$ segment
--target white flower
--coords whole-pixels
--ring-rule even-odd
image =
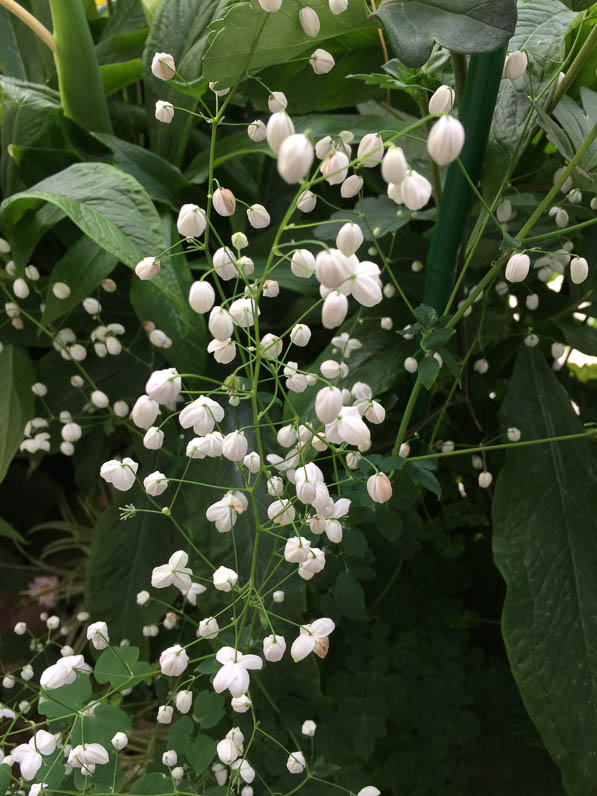
[[[253,782],[255,775],[255,771],[246,759],[236,759],[231,765],[231,770],[239,772],[241,779],[248,783]],[[253,796],[253,789],[248,786],[242,788],[240,796]]]
[[[298,572],[299,576],[305,580],[309,580],[316,574],[320,572],[324,569],[326,561],[324,552],[320,548],[311,547],[307,557],[299,566]]]
[[[381,792],[374,786],[366,786],[358,792],[357,796],[380,796]]]
[[[305,758],[302,752],[298,751],[291,754],[288,758],[287,763],[287,767],[288,771],[292,774],[298,774],[302,773],[305,768],[306,764]]]
[[[159,429],[155,426],[151,426],[146,432],[143,438],[143,444],[146,449],[153,450],[157,450],[162,447],[164,438],[164,432]]]
[[[161,724],[170,724],[172,720],[173,714],[173,707],[171,706],[162,705],[158,707],[157,722]]]
[[[115,733],[111,740],[112,747],[118,751],[122,750],[127,746],[128,742],[128,737],[125,732],[120,731]]]
[[[213,253],[213,263],[216,274],[224,281],[228,281],[238,276],[237,261],[234,253],[229,247],[220,247]]]
[[[305,249],[298,249],[293,252],[290,265],[291,270],[294,275],[299,278],[310,278],[315,272],[315,258],[309,250]]]
[[[152,573],[151,583],[154,588],[164,588],[173,585],[183,593],[188,592],[191,586],[191,578],[192,570],[186,566],[188,562],[188,554],[180,549],[171,555],[167,564],[153,568]]]
[[[478,480],[479,487],[483,488],[487,488],[492,484],[493,477],[491,473],[486,471],[479,473]]]
[[[286,109],[288,104],[287,99],[284,93],[279,91],[273,91],[268,98],[268,106],[270,113],[275,113]]]
[[[377,166],[382,160],[384,153],[384,146],[383,141],[380,135],[376,133],[369,133],[362,138],[358,148],[357,155],[360,161],[361,165],[370,168]]]
[[[187,601],[192,605],[196,605],[198,595],[206,591],[206,587],[201,584],[197,583],[192,583],[188,590],[182,591],[182,593]]]
[[[192,705],[192,701],[193,697],[192,692],[188,690],[182,690],[177,693],[175,699],[175,703],[177,710],[181,713],[185,714],[189,712]]]
[[[317,725],[314,721],[310,720],[306,720],[303,724],[301,730],[302,734],[308,737],[313,737],[315,734]]]
[[[212,202],[215,211],[220,215],[224,217],[228,217],[233,215],[236,209],[236,200],[232,191],[226,188],[217,188],[213,195]]]
[[[153,400],[147,395],[142,395],[136,401],[131,412],[131,419],[136,426],[143,429],[147,429],[153,426],[159,412],[159,405],[157,401]]]
[[[162,764],[170,768],[176,766],[178,759],[177,754],[175,750],[166,750],[162,755]]]
[[[391,144],[382,161],[381,170],[382,176],[386,183],[391,183],[400,184],[407,175],[408,165],[402,148],[392,145]]]
[[[312,652],[322,658],[326,656],[329,646],[329,641],[328,636],[332,633],[335,628],[334,622],[328,618],[321,618],[308,625],[301,626],[300,634],[293,643],[291,649],[291,656],[295,663],[301,661]]]
[[[233,570],[223,566],[221,566],[213,572],[213,584],[216,589],[225,592],[229,592],[238,584],[238,574]]]
[[[88,640],[90,640],[95,649],[101,650],[106,649],[109,645],[109,637],[107,625],[104,621],[99,621],[94,623],[93,623],[87,627],[86,636]]]
[[[267,141],[270,147],[274,152],[278,152],[284,140],[295,132],[295,129],[292,120],[285,111],[280,111],[271,115],[267,123],[266,132]]]
[[[370,476],[367,482],[367,490],[372,500],[377,503],[386,503],[392,496],[392,487],[389,478],[383,473],[377,473],[371,476]]]
[[[464,144],[465,134],[463,125],[456,119],[448,115],[443,115],[434,125],[430,132],[427,141],[427,147],[430,157],[439,165],[446,165],[456,159],[459,155]]]
[[[504,64],[503,73],[503,77],[508,79],[515,80],[522,76],[526,70],[528,65],[528,58],[525,52],[518,50],[508,54]]]
[[[234,326],[233,320],[228,311],[220,306],[214,306],[211,310],[208,322],[208,327],[210,332],[217,341],[226,342],[232,337]]]
[[[351,293],[358,302],[364,306],[371,307],[381,302],[383,298],[379,267],[375,263],[368,261],[362,261],[351,265],[352,274],[347,281],[347,285]]]
[[[155,117],[157,121],[168,124],[171,123],[174,116],[174,107],[169,101],[158,100],[155,105]]]
[[[345,295],[337,291],[333,291],[327,295],[323,302],[322,311],[322,324],[325,328],[330,329],[336,328],[341,325],[346,317],[348,310],[348,299]]]
[[[343,13],[347,9],[348,5],[348,0],[329,0],[329,7],[331,12],[335,15]]]
[[[266,136],[266,128],[264,123],[260,120],[255,120],[248,125],[247,132],[250,139],[255,142],[260,142],[264,140]]]
[[[197,636],[200,637],[210,639],[217,637],[219,630],[219,626],[217,620],[213,617],[208,617],[201,620],[197,632]]]
[[[215,292],[211,284],[205,281],[194,281],[190,287],[188,300],[190,306],[195,312],[203,314],[211,310],[214,304],[215,296]]]
[[[320,171],[330,185],[343,183],[346,179],[348,170],[349,158],[344,152],[339,152],[335,151],[330,153],[324,160],[321,165]]]
[[[241,753],[237,745],[230,738],[225,738],[218,743],[216,749],[218,757],[223,764],[230,765],[238,758]]]
[[[169,404],[175,402],[181,390],[181,379],[175,367],[162,370],[154,371],[149,378],[145,386],[145,391],[148,396],[159,404]]]
[[[438,115],[442,113],[449,113],[452,108],[454,102],[455,94],[454,90],[450,87],[446,85],[441,85],[434,93],[430,99],[428,108],[430,114]]]
[[[127,457],[121,461],[117,460],[110,460],[102,465],[100,471],[100,475],[106,482],[111,484],[120,491],[127,491],[134,485],[136,475],[138,468],[138,463]]]
[[[309,36],[313,38],[319,34],[320,28],[320,22],[316,11],[309,7],[303,7],[299,13],[299,22],[305,33]]]
[[[218,693],[228,690],[232,697],[238,698],[246,693],[250,684],[249,670],[257,670],[262,668],[263,660],[254,654],[244,655],[232,647],[224,646],[216,654],[216,659],[222,666],[216,675],[213,682],[214,690]]]
[[[159,471],[154,471],[143,480],[143,485],[146,491],[150,496],[155,497],[160,495],[168,488],[168,477]]]
[[[533,311],[537,309],[539,305],[539,296],[535,293],[528,295],[525,300],[525,304],[527,308],[531,311]]]
[[[315,412],[319,420],[324,424],[331,423],[339,414],[343,404],[342,395],[341,390],[336,387],[325,387],[318,391],[315,401]]]
[[[279,662],[282,658],[286,649],[286,642],[283,636],[277,635],[269,635],[263,639],[263,653],[266,660],[270,662]]]
[[[584,258],[580,258],[576,257],[571,260],[570,265],[570,275],[571,281],[575,284],[580,284],[586,280],[589,272],[587,260]]]
[[[162,674],[173,677],[177,677],[185,671],[189,662],[188,656],[184,649],[178,644],[168,648],[162,652],[159,659],[159,663]]]
[[[269,519],[278,525],[286,525],[292,523],[295,518],[295,511],[289,500],[285,499],[281,499],[275,501],[270,504],[267,511]]]
[[[401,200],[412,212],[423,208],[428,202],[432,192],[432,187],[430,182],[416,171],[411,169],[400,185]]]
[[[340,229],[336,238],[336,244],[338,249],[345,257],[349,257],[354,254],[362,244],[364,239],[362,231],[358,224],[354,223],[346,223]]]
[[[56,663],[45,669],[40,678],[40,687],[51,690],[76,681],[77,671],[84,667],[84,659],[82,655],[71,655],[60,658]]]
[[[206,215],[204,210],[195,204],[183,204],[180,209],[177,220],[177,229],[180,235],[184,237],[193,237],[197,238],[201,236],[205,230],[206,224]]]
[[[510,257],[506,266],[505,275],[506,279],[510,282],[522,282],[527,277],[530,266],[530,259],[528,255],[516,253]]]
[[[296,324],[292,329],[290,333],[290,340],[295,345],[301,347],[308,345],[311,337],[311,330],[304,324]]]
[[[266,228],[270,223],[270,215],[264,206],[260,204],[253,204],[246,210],[247,217],[251,226],[256,229]]]
[[[315,74],[319,75],[326,74],[331,71],[335,64],[333,56],[328,52],[322,48],[318,48],[310,55],[309,62]]]
[[[307,137],[301,133],[290,135],[284,139],[279,148],[277,165],[279,174],[288,184],[295,184],[305,177],[309,170],[312,164],[314,156],[313,146]]]
[[[311,544],[309,540],[303,537],[291,537],[286,543],[284,553],[285,560],[290,563],[303,563],[307,558]]]
[[[232,302],[229,311],[232,318],[235,323],[240,326],[246,328],[253,325],[256,312],[260,315],[260,312],[253,298],[240,298]]]
[[[220,422],[224,417],[224,410],[217,402],[208,397],[201,395],[182,410],[179,415],[179,422],[182,428],[186,428],[193,427],[195,433],[201,436],[203,436],[213,431],[215,422]]]
[[[153,57],[151,67],[152,74],[159,79],[166,81],[175,76],[175,64],[173,56],[171,54],[162,52],[156,52]]]
[[[225,784],[227,779],[228,773],[226,767],[220,763],[216,763],[212,766],[212,770],[216,779],[217,784],[221,786]]]
[[[258,0],[260,5],[263,10],[267,12],[272,13],[276,12],[280,10],[282,4],[282,0]]]
[[[354,174],[345,179],[342,183],[340,191],[342,198],[352,198],[360,191],[363,185],[363,178]]]
[[[516,427],[509,427],[507,431],[507,437],[510,442],[518,442],[521,438],[521,430]]]
[[[370,444],[370,433],[368,428],[362,419],[357,407],[344,406],[336,419],[325,427],[325,436],[327,441],[333,444],[340,444],[344,442],[348,444],[357,446],[364,449]]]
[[[317,202],[317,198],[315,194],[309,190],[308,190],[301,193],[297,202],[297,207],[301,212],[306,213],[312,212],[315,207]]]
[[[236,343],[230,338],[226,340],[221,340],[217,339],[211,340],[207,347],[207,351],[212,354],[217,362],[221,364],[228,364],[233,361],[236,356]]]
[[[231,461],[241,461],[247,453],[248,447],[248,442],[243,432],[241,431],[235,431],[225,435],[222,447],[222,455]]]
[[[237,516],[245,510],[241,498],[243,497],[241,493],[237,493],[229,492],[220,500],[208,507],[205,515],[209,522],[215,522],[216,528],[219,532],[226,532],[230,530],[236,522]]]

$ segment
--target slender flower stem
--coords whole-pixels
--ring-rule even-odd
[[[416,381],[413,387],[406,407],[402,419],[396,438],[392,453],[393,456],[398,455],[402,443],[405,437],[409,422],[417,400],[418,395],[423,385],[418,375]]]
[[[3,6],[10,12],[18,18],[26,25],[54,52],[56,52],[56,42],[51,32],[34,16],[22,6],[14,0],[0,0],[0,6]]]

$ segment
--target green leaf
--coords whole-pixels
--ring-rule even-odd
[[[138,662],[139,648],[131,646],[120,646],[116,648],[108,648],[102,651],[94,667],[94,677],[98,683],[103,684],[109,682],[112,687],[119,690],[130,688],[142,681],[149,674],[155,670],[147,662]]]
[[[438,315],[436,311],[433,307],[424,304],[420,304],[415,308],[414,312],[417,319],[423,328],[432,328],[438,323]]]
[[[161,605],[150,603],[143,607],[136,605],[136,594],[150,584],[152,568],[166,562],[179,543],[179,536],[165,517],[143,512],[125,521],[119,521],[119,511],[112,505],[104,510],[94,530],[86,575],[86,606],[93,617],[100,618],[108,623],[112,639],[117,643],[124,637],[134,642],[143,643],[142,627],[158,620],[164,614]]]
[[[240,82],[249,74],[254,74],[268,66],[296,60],[302,57],[307,61],[311,53],[329,40],[358,29],[374,26],[368,21],[365,7],[360,3],[349,3],[348,9],[340,15],[333,15],[326,0],[312,0],[309,4],[318,15],[320,22],[320,31],[316,37],[310,38],[303,32],[298,19],[298,8],[294,8],[292,13],[285,12],[273,14],[265,12],[259,7],[250,3],[240,3],[233,5],[223,19],[211,26],[210,46],[203,60],[203,77],[209,81],[215,81],[222,87],[233,86]]]
[[[26,539],[7,522],[0,516],[0,538],[6,538],[11,540],[20,544],[27,544]]]
[[[83,715],[73,728],[71,737],[73,745],[85,742],[96,742],[102,744],[111,752],[111,739],[117,731],[130,732],[131,720],[125,711],[113,705],[103,703],[95,707],[90,715]]]
[[[573,348],[578,350],[590,356],[597,356],[597,328],[591,326],[587,324],[571,320],[557,325],[560,330],[566,343]]]
[[[0,206],[0,217],[5,227],[17,227],[29,209],[34,210],[45,201],[59,208],[90,238],[107,251],[132,268],[145,256],[160,254],[166,247],[158,214],[150,199],[140,184],[131,176],[110,165],[103,163],[77,163],[30,188],[6,199]],[[185,303],[171,263],[163,258],[161,273],[151,281],[180,309],[184,309]]]
[[[46,291],[44,312],[42,318],[42,323],[47,324],[70,312],[81,303],[83,299],[91,295],[105,277],[109,275],[117,265],[118,259],[83,235],[52,268],[51,283]],[[57,282],[63,282],[69,285],[71,292],[68,298],[63,300],[56,298],[52,291],[52,285]]]
[[[188,739],[185,746],[185,755],[187,760],[192,766],[196,774],[202,774],[208,767],[216,753],[216,743],[212,738],[206,735],[199,734],[196,739]]]
[[[160,796],[162,795],[169,796],[173,793],[172,778],[162,773],[153,772],[155,773],[146,774],[135,781],[130,790],[130,794],[139,794],[139,796]]]
[[[435,468],[435,463],[429,460],[420,462],[407,462],[404,469],[415,483],[419,484],[436,495],[438,499],[441,499],[442,490],[439,482],[435,475],[431,472],[431,468]]]
[[[399,207],[391,200],[384,196],[368,197],[363,200],[362,210],[368,222],[366,224],[361,215],[349,210],[337,211],[330,216],[329,221],[338,222],[322,224],[315,228],[315,236],[320,239],[327,240],[334,240],[342,224],[350,222],[358,225],[362,232],[365,240],[371,241],[375,239],[372,233],[376,228],[379,230],[378,239],[405,226],[414,219],[431,219],[435,214],[435,208],[419,211],[411,211],[404,207]]]
[[[0,796],[4,796],[7,790],[11,780],[11,767],[5,764],[0,764]]]
[[[440,365],[437,359],[433,356],[428,355],[419,363],[418,374],[421,381],[427,390],[430,390],[436,379],[440,369]]]
[[[78,672],[76,680],[72,683],[56,689],[48,690],[44,690],[43,694],[44,698],[38,708],[39,712],[51,718],[59,718],[79,711],[87,704],[92,692],[89,675],[86,673]]]
[[[140,58],[136,58],[131,60],[110,64],[105,64],[99,67],[101,81],[104,94],[108,96],[141,79],[143,72],[143,66]]]
[[[335,583],[334,594],[335,599],[339,608],[346,617],[355,621],[365,621],[367,617],[364,589],[356,577],[349,571],[343,570],[339,575]]]
[[[390,43],[397,57],[409,67],[420,67],[429,59],[435,41],[445,48],[467,54],[493,51],[505,45],[514,33],[517,17],[515,0],[453,0],[449,4],[438,0],[383,0],[374,13],[382,22]]]
[[[23,433],[26,423],[33,417],[35,402],[31,387],[35,379],[33,368],[25,348],[6,345],[0,353],[0,383],[2,387],[0,391],[0,483],[4,478],[11,461],[23,439]]]
[[[225,702],[222,696],[209,691],[201,691],[195,696],[193,704],[193,715],[200,723],[201,729],[209,729],[217,725],[225,714]]]
[[[186,741],[191,735],[194,729],[194,725],[192,719],[187,715],[183,715],[170,726],[168,734],[167,748],[175,750],[181,758],[183,754]]]
[[[451,338],[455,333],[454,329],[445,328],[443,329],[435,329],[422,340],[422,345],[425,350],[434,351],[446,345]]]
[[[597,775],[597,761],[592,753],[597,741],[597,615],[594,609],[597,599],[597,538],[594,533],[597,502],[594,489],[586,488],[597,480],[590,443],[583,440],[507,450],[505,462],[497,480],[492,510],[494,557],[508,587],[502,618],[502,629],[512,670],[530,716],[542,736],[544,744],[562,771],[564,786],[569,796],[585,796],[593,790]],[[522,429],[524,440],[583,432],[581,425],[562,386],[539,351],[521,345],[500,414],[503,428],[515,424]]]

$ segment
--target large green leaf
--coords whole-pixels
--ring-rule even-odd
[[[597,776],[597,759],[594,754],[597,737],[597,593],[597,538],[595,531],[597,500],[592,486],[597,478],[590,444],[583,440],[509,450],[497,482],[493,510],[495,561],[507,584],[502,626],[511,666],[527,709],[548,750],[561,769],[567,793],[573,796],[592,794]],[[501,411],[502,426],[515,425],[521,429],[525,440],[582,432],[582,427],[564,390],[538,350],[521,347]]]
[[[348,8],[343,14],[333,16],[326,0],[313,0],[308,4],[319,15],[320,31],[316,37],[308,37],[299,25],[299,4],[288,3],[277,13],[271,14],[250,3],[239,3],[232,6],[222,21],[211,26],[214,33],[203,61],[203,76],[206,80],[218,82],[220,86],[233,86],[240,82],[249,74],[255,74],[266,67],[296,60],[302,57],[307,61],[313,51],[330,40],[355,30],[374,26],[368,20],[365,6],[357,0],[350,0]]]
[[[4,479],[7,469],[23,438],[23,431],[26,424],[32,417],[34,412],[34,397],[30,388],[34,381],[34,372],[27,351],[23,348],[12,346],[5,346],[0,355],[0,482]]]
[[[0,73],[11,77],[45,84],[54,73],[54,66],[51,52],[45,43],[19,19],[5,8],[0,8]],[[47,3],[42,0],[19,0],[21,5],[47,27],[51,29],[51,25]]]
[[[167,52],[173,55],[178,73],[190,84],[201,76],[202,58],[207,46],[207,26],[221,15],[230,0],[166,0],[161,2],[154,17],[144,50],[144,81],[148,128],[152,149],[178,166],[182,160],[193,118],[183,112],[176,112],[173,122],[169,125],[157,122],[154,117],[156,100],[168,100],[178,107],[194,110],[196,99],[181,94],[167,83],[154,77],[151,72],[151,62],[155,52]]]
[[[86,606],[93,618],[107,621],[112,640],[117,643],[124,637],[135,643],[143,644],[142,627],[156,621],[163,613],[162,606],[151,603],[144,607],[137,606],[136,593],[149,587],[153,567],[165,563],[173,552],[187,545],[164,516],[147,513],[141,513],[125,521],[120,521],[118,509],[110,505],[102,514],[94,530],[86,577]],[[121,505],[132,500],[128,495],[123,495],[120,500]]]
[[[559,72],[565,57],[565,33],[576,15],[557,0],[519,0],[518,7],[518,20],[515,33],[509,44],[511,50],[523,50],[528,54],[529,64],[525,77],[516,81],[503,80],[498,97],[485,163],[484,185],[492,195],[499,186],[513,159],[517,160],[534,133],[533,124],[525,129],[524,121],[531,107],[529,85],[532,80],[532,95],[542,97],[534,102],[536,108],[544,108],[550,100],[550,91],[542,92],[548,82]]]
[[[493,51],[505,45],[513,34],[516,23],[516,0],[452,0],[448,4],[443,0],[383,0],[375,14],[382,22],[391,45],[399,59],[410,67],[421,67],[431,55],[434,41],[451,50],[464,53],[477,53]]]
[[[158,214],[145,190],[133,177],[106,163],[77,163],[27,190],[11,196],[0,205],[0,218],[5,229],[17,226],[21,220],[27,225],[26,211],[37,209],[44,201],[57,206],[92,240],[132,269],[144,256],[160,254],[166,247]],[[162,259],[162,271],[152,282],[184,313],[185,303],[172,266],[169,261]]]

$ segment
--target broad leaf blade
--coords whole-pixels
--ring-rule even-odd
[[[26,349],[14,346],[6,346],[0,353],[0,433],[0,482],[4,479],[7,469],[23,438],[23,431],[27,422],[33,417],[34,409],[34,398],[30,388],[35,379],[33,369]]]
[[[453,0],[448,4],[439,0],[383,0],[375,14],[382,22],[392,47],[400,60],[410,67],[421,67],[430,57],[434,42],[457,52],[478,53],[493,51],[505,45],[513,34],[516,23],[516,0]]]
[[[507,594],[501,623],[512,669],[527,709],[548,750],[561,769],[566,789],[571,796],[585,796],[593,790],[597,775],[597,761],[594,751],[597,735],[597,577],[597,539],[595,532],[596,492],[586,487],[596,482],[590,444],[583,440],[509,450],[497,481],[493,512],[495,562],[507,583]],[[525,440],[582,432],[582,428],[561,385],[537,350],[521,347],[501,412],[502,426],[518,425]]]

